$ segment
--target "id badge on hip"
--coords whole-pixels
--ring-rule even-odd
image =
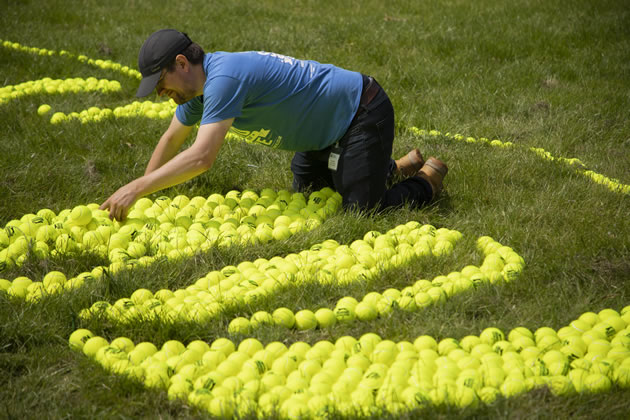
[[[332,170],[333,171],[337,171],[339,159],[342,152],[342,148],[338,146],[334,146],[329,156],[328,163],[328,169]]]

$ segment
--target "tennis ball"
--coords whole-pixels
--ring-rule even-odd
[[[275,226],[272,231],[272,235],[273,239],[278,240],[278,241],[287,239],[292,236],[291,235],[291,231],[286,225],[280,224],[276,226]]]
[[[486,386],[479,390],[477,394],[480,400],[484,403],[488,405],[494,403],[501,393],[496,387]]]
[[[69,345],[71,349],[79,351],[83,351],[84,344],[91,338],[95,335],[90,331],[86,329],[78,329],[71,334],[69,338]]]
[[[416,311],[417,307],[415,303],[415,295],[414,297],[408,296],[402,296],[397,300],[398,306],[399,308],[407,312],[411,312]]]
[[[272,314],[273,322],[277,325],[283,326],[287,328],[292,328],[295,324],[295,316],[291,310],[285,307],[282,307],[275,310]]]
[[[630,366],[622,365],[616,368],[613,374],[613,378],[616,383],[620,386],[624,388],[630,387]]]
[[[186,348],[180,341],[174,340],[168,340],[162,345],[161,351],[164,352],[167,357],[168,358],[182,354]]]
[[[51,106],[47,104],[42,104],[44,105],[39,106],[37,111],[38,115],[43,116],[50,112],[51,110]]]
[[[373,304],[368,303],[362,301],[356,305],[354,311],[358,319],[362,321],[368,321],[377,318],[378,312]]]
[[[500,392],[506,397],[510,397],[518,395],[523,393],[527,390],[524,381],[521,379],[513,377],[508,377],[503,383],[500,387]]]
[[[317,327],[318,323],[314,313],[309,310],[300,310],[295,315],[295,321],[296,327],[300,330],[305,330],[314,329]]]
[[[89,357],[94,358],[99,349],[103,347],[109,346],[109,342],[102,337],[98,336],[94,336],[86,340],[82,348],[84,354]]]
[[[356,316],[355,312],[354,312],[353,308],[344,306],[337,306],[334,311],[336,319],[341,323],[349,323],[355,320]]]
[[[44,286],[48,289],[50,285],[55,284],[63,285],[67,280],[67,279],[64,273],[57,271],[51,271],[44,276],[42,281]]]
[[[90,208],[84,205],[80,205],[73,208],[69,216],[69,220],[72,224],[82,226],[89,224],[92,219],[92,212]]]
[[[246,334],[250,332],[252,328],[250,320],[244,317],[237,317],[230,321],[228,328],[228,332],[231,334]]]
[[[336,324],[337,319],[334,312],[328,308],[320,308],[314,314],[318,324],[319,328],[327,328],[332,326]]]
[[[126,337],[117,337],[117,338],[113,340],[110,344],[110,346],[115,347],[127,353],[128,353],[133,350],[135,346],[132,340]]]
[[[609,391],[611,387],[611,383],[610,379],[606,376],[602,374],[598,373],[592,373],[584,378],[584,385],[586,390],[590,392],[596,393]]]
[[[32,284],[31,280],[23,276],[13,279],[12,285],[7,289],[7,295],[15,297],[25,298],[27,294],[27,288]]]
[[[503,332],[497,328],[493,327],[490,327],[483,330],[479,337],[482,342],[493,346],[496,342],[506,340]]]
[[[248,354],[252,356],[257,352],[263,349],[264,347],[260,341],[254,338],[246,338],[240,343],[238,347],[238,351]]]
[[[274,319],[271,314],[265,311],[256,311],[252,316],[250,321],[252,329],[256,329],[263,325],[274,325]]]
[[[57,112],[53,114],[50,120],[50,123],[54,124],[58,124],[62,122],[67,121],[67,117],[64,113],[60,112]]]
[[[484,370],[483,375],[484,383],[486,386],[490,386],[495,388],[499,388],[504,382],[505,378],[505,373],[502,368],[491,366]]]
[[[609,350],[606,357],[622,364],[624,360],[630,359],[630,350],[627,346],[621,345],[614,345]]]

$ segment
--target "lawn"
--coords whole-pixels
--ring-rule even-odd
[[[453,345],[468,356],[471,338],[494,326],[507,335],[521,326],[540,337],[548,326],[561,340],[552,350],[562,353],[565,328],[588,313],[601,314],[588,327],[603,328],[605,308],[621,312],[630,302],[630,28],[630,12],[624,0],[547,2],[533,0],[427,1],[256,1],[211,2],[59,1],[6,1],[0,19],[0,94],[10,86],[30,87],[30,91],[0,97],[0,227],[22,226],[22,218],[48,208],[55,215],[80,205],[100,204],[119,187],[143,173],[157,141],[169,122],[156,111],[172,112],[172,106],[154,93],[146,99],[157,104],[155,114],[122,115],[136,100],[138,50],[149,33],[166,26],[181,29],[208,51],[260,50],[329,63],[374,76],[387,91],[396,109],[396,157],[418,146],[426,157],[435,155],[450,165],[443,194],[423,209],[402,208],[378,214],[359,214],[336,209],[334,196],[316,224],[294,228],[280,239],[219,242],[127,267],[122,256],[113,269],[109,252],[38,252],[32,247],[18,263],[3,264],[3,239],[0,233],[0,279],[28,278],[38,283],[51,271],[60,271],[69,279],[105,266],[107,273],[75,288],[29,300],[0,290],[0,416],[10,418],[207,418],[211,399],[169,398],[167,390],[115,373],[68,345],[70,335],[81,327],[110,341],[120,336],[161,347],[171,339],[187,345],[198,339],[210,345],[225,337],[237,346],[249,337],[265,345],[278,341],[297,354],[297,343],[339,342],[371,333],[400,344],[398,353],[424,335],[445,347]],[[96,301],[113,305],[140,289],[182,291],[208,274],[262,259],[294,263],[299,255],[315,255],[325,240],[350,245],[372,231],[397,235],[394,241],[415,244],[404,235],[426,224],[425,231],[449,235],[454,246],[407,258],[400,246],[395,257],[370,275],[354,282],[334,273],[323,282],[322,266],[279,265],[288,280],[262,297],[232,300],[208,317],[134,318],[125,322],[105,316],[86,316]],[[607,370],[593,358],[588,369],[607,373],[613,386],[601,392],[573,392],[540,385],[527,392],[506,392],[488,404],[475,394],[470,405],[434,392],[411,408],[403,408],[403,396],[390,397],[387,409],[372,416],[400,418],[628,418],[630,393],[614,373],[628,357],[602,356],[614,365]],[[229,328],[234,318],[251,318],[256,311],[333,309],[348,295],[360,302],[366,294],[394,289],[418,292],[418,279],[430,280],[485,263],[499,245],[479,249],[491,239],[517,254],[525,263],[517,276],[460,288],[424,308],[382,307],[378,317],[304,330],[269,324],[241,333]],[[180,196],[225,199],[246,191],[291,197],[290,154],[229,138],[212,170],[190,181],[147,197],[151,203]],[[93,77],[97,82],[65,85],[64,92],[39,90],[24,82]],[[630,349],[627,312],[612,333],[599,339]],[[54,113],[79,113],[94,107],[113,110],[108,117],[51,121]],[[37,114],[42,104],[51,106],[50,113]],[[348,389],[338,385],[336,396]],[[451,353],[440,347],[440,357]]]

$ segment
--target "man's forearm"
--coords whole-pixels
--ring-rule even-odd
[[[174,157],[177,153],[179,149],[179,145],[172,144],[174,143],[168,139],[163,137],[159,142],[154,151],[150,159],[144,174],[147,175],[159,168]]]
[[[144,176],[137,179],[136,191],[138,196],[143,196],[184,182],[208,170],[212,165],[216,156],[214,153],[210,159],[204,154],[198,152],[194,146],[180,153],[176,156],[150,171],[150,166]]]
[[[174,115],[169,127],[160,139],[150,159],[144,174],[147,175],[159,168],[174,157],[178,152],[191,130],[191,127],[182,125]]]

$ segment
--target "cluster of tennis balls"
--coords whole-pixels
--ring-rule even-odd
[[[590,170],[585,170],[586,166],[581,160],[574,158],[555,157],[548,152],[541,148],[530,147],[529,150],[533,152],[540,157],[546,160],[562,163],[576,168],[577,171],[597,183],[606,187],[611,191],[626,194],[630,194],[630,185],[624,184],[617,179],[608,177]],[[497,147],[502,147],[506,148],[516,146],[511,142],[503,142],[497,139],[492,140],[482,137],[478,139],[471,137],[466,137],[460,134],[454,134],[448,133],[444,134],[437,130],[426,130],[411,126],[410,131],[419,136],[430,136],[434,137],[441,136],[468,143],[482,143]]]
[[[20,98],[24,96],[38,94],[58,94],[70,92],[74,93],[81,92],[99,91],[104,93],[109,92],[121,91],[121,86],[119,82],[114,80],[98,79],[91,77],[84,79],[80,78],[58,79],[52,79],[47,77],[38,80],[28,81],[15,85],[11,85],[0,87],[0,105],[7,104],[10,100]],[[42,105],[38,110],[38,115],[44,115],[50,112],[50,105]]]
[[[254,413],[262,417],[277,413],[284,418],[319,418],[334,410],[343,414],[376,415],[380,412],[400,413],[427,405],[448,405],[473,408],[481,404],[490,404],[500,397],[508,398],[545,386],[555,395],[606,392],[615,384],[623,389],[630,386],[630,310],[628,306],[618,312],[612,309],[585,313],[569,325],[558,330],[543,326],[534,331],[518,326],[507,334],[495,327],[486,328],[478,336],[470,335],[461,339],[447,338],[439,340],[425,334],[411,341],[393,342],[370,332],[358,338],[344,336],[333,342],[325,340],[312,344],[296,342],[288,346],[280,342],[271,342],[265,346],[255,338],[246,338],[237,345],[227,338],[219,338],[209,344],[197,339],[186,346],[177,340],[166,341],[160,348],[149,342],[134,344],[129,338],[119,337],[110,342],[86,329],[77,330],[69,338],[70,347],[95,360],[107,370],[141,381],[148,387],[165,389],[170,399],[182,399],[215,415],[228,418]]]
[[[421,226],[418,222],[410,222],[395,228],[384,234],[374,231],[365,234],[365,239],[355,241],[350,245],[340,245],[337,241],[327,240],[297,254],[245,262],[209,273],[188,287],[174,291],[164,289],[153,293],[145,289],[139,289],[128,298],[121,298],[112,305],[103,301],[95,302],[90,309],[83,311],[80,315],[85,318],[94,317],[104,317],[112,321],[126,323],[146,319],[173,320],[205,322],[223,312],[225,308],[245,305],[254,306],[261,300],[289,286],[300,286],[311,282],[342,284],[370,280],[389,268],[407,265],[411,260],[423,256],[451,254],[454,242],[461,236],[459,232],[436,228],[430,225]],[[263,311],[255,313],[251,321],[243,317],[237,318],[231,322],[229,328],[231,333],[245,333],[257,325],[278,323],[283,326],[304,329],[332,326],[336,321],[349,322],[355,319],[355,309],[351,298],[346,298],[335,311],[323,308],[316,313],[308,310],[299,311],[295,316],[287,307],[275,311],[273,315]],[[399,302],[405,308],[412,308],[414,298],[404,295]],[[387,306],[392,306],[395,302],[392,289],[382,298]],[[277,228],[290,221],[280,216],[275,223]],[[370,303],[376,298],[376,294],[370,297]]]
[[[112,70],[117,71],[128,76],[136,78],[140,80],[142,78],[141,73],[136,70],[112,61],[111,60],[91,59],[84,55],[76,55],[65,50],[58,51],[41,48],[25,46],[18,43],[5,40],[0,40],[0,44],[5,48],[42,56],[53,56],[57,55],[63,57],[73,58],[78,60],[79,62],[84,63],[107,70]]]
[[[237,244],[253,244],[286,239],[296,232],[309,230],[318,226],[329,216],[337,211],[341,204],[341,196],[328,187],[309,195],[264,189],[259,194],[250,190],[241,192],[234,190],[223,195],[214,193],[208,197],[189,198],[183,195],[172,198],[163,196],[156,199],[142,198],[136,202],[123,223],[109,219],[108,211],[98,210],[98,204],[82,205],[56,213],[49,209],[43,209],[34,214],[26,214],[20,219],[11,220],[0,232],[0,268],[22,264],[30,253],[40,258],[62,254],[94,253],[109,258],[110,266],[100,266],[70,279],[61,274],[47,275],[38,283],[26,277],[18,277],[12,281],[0,280],[0,290],[6,290],[10,295],[28,299],[39,299],[42,295],[56,293],[64,289],[79,287],[87,280],[102,277],[105,272],[114,274],[121,270],[150,264],[162,258],[175,259],[192,256],[195,252],[208,250],[212,247],[227,247]]]
[[[302,330],[331,327],[338,323],[350,323],[356,321],[368,321],[385,316],[395,309],[411,312],[423,309],[429,306],[441,303],[455,294],[465,292],[485,283],[495,284],[500,281],[512,281],[518,278],[524,266],[523,259],[509,247],[502,246],[488,237],[481,237],[478,245],[487,254],[483,264],[479,267],[468,265],[460,272],[452,272],[447,275],[440,275],[431,280],[419,279],[413,285],[401,289],[389,288],[381,293],[369,291],[361,300],[348,296],[339,299],[334,309],[323,307],[313,311],[305,309],[295,313],[287,308],[279,308],[271,313],[264,311],[257,311],[250,318],[238,317],[229,322],[228,331],[232,334],[246,334],[263,325],[275,325]],[[435,241],[433,236],[421,239],[426,245],[415,247],[415,257],[424,257],[430,255],[442,255],[445,251],[443,247],[430,245],[439,243],[440,238],[439,233]],[[380,260],[376,251],[374,261],[388,267],[406,263],[404,246],[389,260]],[[365,279],[377,272],[357,276]],[[455,230],[447,233],[456,236]]]
[[[89,109],[78,112],[72,112],[68,114],[58,112],[52,115],[50,122],[55,124],[77,120],[84,124],[95,122],[94,123],[109,119],[128,118],[143,116],[153,119],[169,119],[173,116],[176,105],[172,99],[168,101],[156,103],[149,101],[140,102],[136,101],[126,105],[117,107],[113,109],[107,108],[90,107]],[[47,107],[46,110],[50,110],[47,105],[42,105],[38,111],[41,114],[42,107]]]

